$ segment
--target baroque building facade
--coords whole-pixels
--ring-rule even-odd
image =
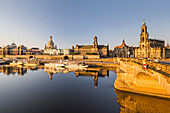
[[[44,53],[44,54],[53,55],[68,55],[70,53],[69,50],[70,49],[57,49],[57,45],[54,45],[54,43],[52,39],[52,36],[50,36],[50,39],[47,46],[45,44]]]
[[[123,38],[122,44],[120,46],[116,46],[114,49],[115,57],[122,57],[127,58],[136,56],[135,55],[135,48],[137,47],[130,46],[132,47],[127,46],[124,39]]]
[[[28,49],[27,50],[26,54],[29,55],[41,55],[42,54],[42,50],[37,47],[33,47]]]
[[[27,49],[28,48],[23,45],[17,46],[13,41],[13,43],[4,47],[1,47],[0,50],[0,55],[25,55],[27,50]]]
[[[164,54],[167,53],[168,55],[168,51],[170,50],[166,49],[165,48],[165,42],[162,40],[153,39],[149,39],[149,35],[147,31],[147,27],[145,21],[143,21],[143,26],[142,24],[140,38],[139,47],[135,49],[135,58],[158,58],[169,57],[169,56]]]
[[[72,49],[74,52],[75,53],[79,53],[81,55],[100,55],[102,57],[108,57],[109,51],[109,45],[105,46],[106,45],[98,45],[98,43],[97,36],[94,36],[94,38],[93,45],[78,45],[78,43],[75,47],[75,49],[73,45]]]
[[[57,46],[54,46],[54,43],[52,39],[52,36],[50,36],[50,39],[47,46],[46,45],[45,43],[44,54],[54,55],[56,52]]]

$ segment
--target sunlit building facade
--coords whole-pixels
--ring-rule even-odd
[[[73,49],[75,53],[79,53],[81,55],[100,55],[102,57],[108,57],[109,53],[109,45],[105,46],[106,45],[98,45],[97,36],[94,37],[93,45],[79,45],[77,44],[74,49],[74,47],[71,49]]]
[[[165,42],[162,40],[153,39],[149,39],[149,35],[147,31],[147,27],[145,21],[143,21],[143,26],[142,24],[140,38],[139,47],[135,49],[135,57],[138,58],[158,58],[169,57],[168,54],[169,52],[168,51],[170,50],[166,49],[165,48]],[[167,55],[164,54],[167,53]]]
[[[27,50],[27,49],[28,48],[23,45],[17,46],[13,41],[13,43],[4,47],[1,47],[0,50],[0,55],[25,55]]]
[[[57,48],[57,44],[55,47],[54,44],[54,43],[52,39],[52,36],[50,36],[50,39],[47,46],[46,45],[45,43],[44,54],[55,55],[56,55]]]
[[[135,53],[135,48],[137,48],[132,46],[130,47],[127,45],[126,44],[124,39],[123,38],[122,44],[120,46],[116,46],[114,49],[115,57],[121,57],[125,58],[134,57]]]

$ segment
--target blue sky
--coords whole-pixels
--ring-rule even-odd
[[[93,44],[93,37],[96,35],[98,38],[98,43],[103,45],[109,44],[111,50],[116,46],[121,44],[123,37],[128,46],[138,46],[142,23],[144,17],[148,26],[149,38],[153,38],[165,40],[166,44],[168,41],[170,44],[170,1],[166,0],[126,0],[0,0],[0,47],[10,44],[14,41],[18,45],[23,44],[29,48],[32,47],[38,47],[42,49],[44,48],[44,45],[48,43],[50,35],[52,35],[54,43],[57,44],[57,48],[70,48],[74,45],[79,44]]]

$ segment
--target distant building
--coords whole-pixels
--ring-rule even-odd
[[[47,46],[46,45],[45,43],[44,54],[55,55],[56,55],[57,46],[54,46],[54,42],[52,40],[52,36],[50,36],[50,39]]]
[[[113,50],[109,50],[109,57],[116,57],[115,51]]]
[[[164,48],[163,49],[163,58],[170,58],[170,47],[168,43],[167,42],[167,46]]]
[[[47,47],[45,44],[44,53],[44,54],[55,55],[69,55],[70,54],[70,50],[68,49],[57,49],[57,45],[54,46],[54,42],[52,40],[52,36],[50,36],[50,42],[49,40]]]
[[[32,47],[34,48],[27,49],[27,50],[26,54],[29,55],[41,55],[42,54],[42,50],[36,47]]]
[[[69,55],[70,53],[70,49],[57,49],[56,54],[57,55]]]
[[[77,53],[81,55],[100,55],[102,57],[108,57],[109,51],[109,46],[107,45],[108,46],[102,45],[98,45],[97,36],[94,37],[93,45],[77,45],[76,44],[75,49],[73,45],[72,51],[74,51],[74,53]]]
[[[2,48],[1,46],[0,51],[0,55],[25,55],[27,50],[27,49],[28,48],[23,45],[17,46],[14,42],[10,45],[8,45]]]
[[[140,38],[139,47],[135,49],[135,57],[138,58],[157,58],[170,57],[168,56],[169,52],[168,51],[170,50],[166,49],[164,45],[166,43],[162,40],[153,39],[149,39],[149,35],[147,31],[147,27],[145,21],[143,21],[143,26],[142,24]],[[166,52],[166,56],[165,54]]]
[[[132,47],[127,46],[124,39],[123,38],[122,44],[120,46],[116,46],[114,49],[115,57],[124,57],[125,58],[134,57],[135,52],[135,48],[137,47],[130,46]]]

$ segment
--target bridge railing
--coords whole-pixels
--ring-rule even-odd
[[[149,83],[150,85],[153,84],[155,87],[156,89],[158,86],[158,90],[160,86],[161,87],[168,92],[169,95],[170,93],[170,77],[167,73],[162,71],[163,70],[157,70],[156,68],[156,63],[151,64],[153,63],[151,62],[147,62],[149,65],[149,69],[145,70],[142,69],[142,60],[132,60],[130,61],[122,60],[120,61],[120,65],[121,71],[122,69],[124,73],[120,73],[116,74],[119,76],[117,78],[125,83],[130,86],[130,84],[135,84],[137,85],[135,81],[136,79],[137,74],[141,72],[143,72],[154,78],[156,81],[153,80],[149,81],[154,83]],[[145,84],[143,85],[148,87],[150,87]],[[155,67],[151,67],[154,66],[155,66]],[[161,66],[163,66],[162,64]],[[157,85],[158,84],[160,85]]]

